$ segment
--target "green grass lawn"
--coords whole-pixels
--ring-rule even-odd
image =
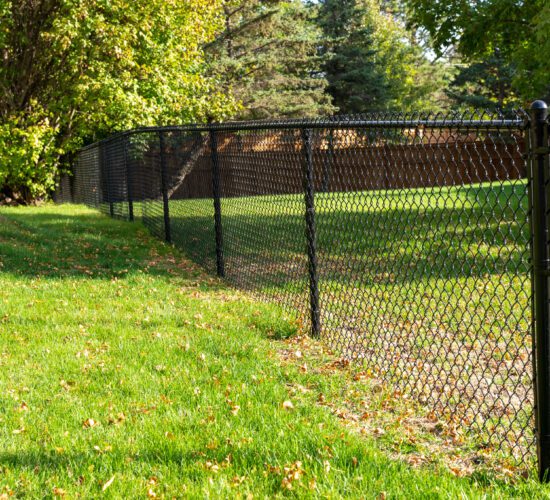
[[[459,422],[478,445],[503,459],[518,463],[533,460],[531,337],[531,289],[529,255],[528,197],[525,180],[448,187],[316,194],[317,253],[323,340],[340,354],[362,362],[380,378],[402,392],[413,396],[438,414]],[[233,285],[280,304],[288,312],[296,311],[306,326],[309,318],[308,276],[303,195],[225,197],[221,202],[226,278]],[[172,200],[170,204],[172,239],[188,256],[215,274],[214,221],[212,199]],[[153,201],[136,205],[136,214],[143,214],[148,227],[157,235],[163,236],[162,203]],[[243,176],[243,189],[251,189]]]
[[[340,498],[550,498],[550,490],[532,480],[502,481],[483,473],[459,479],[436,463],[415,469],[401,459],[392,459],[377,440],[354,432],[317,402],[319,393],[330,395],[342,392],[346,374],[322,375],[320,370],[303,370],[297,364],[281,362],[279,351],[296,348],[283,338],[295,334],[296,323],[278,307],[260,304],[206,276],[176,250],[148,236],[142,225],[114,221],[79,206],[0,209],[0,405],[0,494],[4,497],[165,497],[262,498],[278,496]]]

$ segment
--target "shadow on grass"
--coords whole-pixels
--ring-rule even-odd
[[[519,183],[494,186],[473,186],[440,194],[401,192],[401,198],[394,193],[359,193],[355,196],[319,195],[317,203],[317,255],[320,278],[342,286],[347,284],[370,285],[385,279],[392,285],[425,279],[455,279],[505,274],[526,274],[529,270],[528,247],[529,233],[525,184]],[[284,288],[298,280],[307,280],[307,241],[305,235],[305,216],[300,213],[292,214],[282,213],[281,204],[269,204],[269,197],[223,199],[222,206],[223,238],[227,279],[247,288]],[[200,217],[191,210],[188,216],[172,216],[173,240],[188,256],[208,269],[214,269],[214,234],[212,217]],[[185,213],[185,201],[178,201],[176,214]],[[391,208],[377,208],[384,201],[392,198]]]
[[[367,473],[370,479],[365,486],[379,483],[380,479],[387,478],[389,487],[398,476],[409,482],[415,480],[421,481],[438,476],[442,473],[427,469],[416,469],[399,460],[392,460],[372,452],[369,448],[360,445],[354,447],[353,454],[342,453],[336,465],[342,470],[357,470],[358,475]],[[59,453],[40,451],[27,451],[22,450],[15,452],[0,452],[0,465],[13,469],[20,468],[29,470],[36,474],[63,474],[70,469],[75,475],[88,473],[91,465],[98,462],[98,457],[85,453]],[[147,448],[132,452],[132,461],[152,467],[167,466],[177,466],[180,471],[186,471],[185,480],[199,485],[208,480],[209,473],[205,471],[204,465],[205,461],[203,449],[189,450],[168,449],[164,448],[160,449]],[[238,450],[234,448],[221,448],[208,454],[212,462],[223,463],[227,456],[232,456],[233,473],[250,473],[251,468],[256,469],[257,464],[270,464],[273,459],[273,449],[255,446]],[[498,478],[484,471],[478,471],[470,476],[452,479],[464,487],[485,488],[501,488],[512,493],[517,492],[509,481]],[[123,450],[119,450],[118,457],[111,456],[113,467],[122,468],[129,455]],[[273,494],[280,490],[281,478],[276,473],[273,477]],[[366,470],[357,467],[356,463],[365,464]],[[313,443],[304,443],[304,447],[313,447]],[[101,483],[97,482],[97,489],[101,489]],[[450,481],[448,476],[441,480]],[[137,475],[142,466],[137,467]]]
[[[0,235],[0,272],[42,279],[70,278],[107,279],[120,278],[131,274],[142,273],[173,278],[176,275],[184,279],[190,279],[201,274],[201,270],[183,259],[174,259],[169,248],[161,244],[154,238],[150,236],[142,225],[113,220],[108,217],[92,213],[69,215],[49,210],[42,213],[11,210],[0,211],[0,223],[2,227]]]
[[[529,271],[528,248],[527,202],[524,183],[499,186],[477,186],[455,191],[456,203],[452,199],[453,191],[437,195],[422,193],[415,199],[415,192],[395,192],[345,194],[319,195],[317,201],[317,255],[320,278],[336,286],[367,286],[386,280],[393,285],[426,279],[451,279],[467,277],[484,277],[494,274],[524,274]],[[141,271],[169,275],[170,269],[151,265],[154,259],[138,226],[91,214],[32,213],[4,211],[4,236],[0,244],[1,271],[34,276],[78,276],[111,277]],[[300,213],[277,213],[281,205],[269,205],[270,197],[223,199],[223,247],[227,280],[247,289],[292,289],[307,282],[308,274],[304,215]],[[197,200],[171,202],[171,225],[173,242],[193,261],[214,275],[216,267],[214,225],[211,215],[196,213]],[[146,211],[143,223],[159,238],[163,224],[161,213]],[[384,199],[393,199],[391,208],[377,207]],[[291,203],[300,212],[299,197]],[[443,201],[444,207],[430,206]],[[193,210],[186,210],[187,202]]]

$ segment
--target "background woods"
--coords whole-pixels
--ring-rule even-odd
[[[280,117],[312,117],[337,113],[360,113],[378,110],[440,110],[448,108],[510,108],[550,94],[548,80],[550,8],[542,1],[495,0],[471,4],[453,0],[444,2],[421,0],[323,0],[307,2],[300,0],[213,0],[209,1],[123,0],[0,0],[0,89],[0,188],[2,200],[28,202],[47,196],[53,188],[58,171],[82,144],[137,125],[196,122],[227,119],[256,119]]]

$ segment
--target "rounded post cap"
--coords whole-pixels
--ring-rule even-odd
[[[534,111],[540,111],[547,110],[548,107],[545,101],[541,100],[536,100],[531,104],[531,108],[530,109]]]

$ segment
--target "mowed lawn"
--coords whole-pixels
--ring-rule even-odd
[[[360,361],[382,379],[424,403],[438,415],[457,419],[474,442],[506,461],[521,463],[533,455],[531,297],[527,185],[523,180],[466,185],[375,191],[316,193],[316,250],[323,340],[340,354]],[[287,311],[298,310],[306,322],[309,316],[308,275],[303,194],[222,198],[221,204],[226,278],[230,283],[285,306]],[[170,205],[172,238],[190,257],[215,273],[214,217],[212,199],[171,200]],[[136,209],[153,231],[163,236],[162,203],[152,201]],[[241,189],[250,192],[247,179],[243,176]]]
[[[530,479],[507,483],[482,475],[458,478],[433,464],[416,469],[381,452],[376,441],[347,430],[327,409],[316,404],[316,394],[329,391],[330,378],[281,362],[277,353],[286,346],[284,338],[296,334],[296,324],[278,308],[259,303],[205,275],[176,250],[152,238],[141,225],[115,221],[82,207],[50,206],[0,210],[0,495],[18,497],[202,498],[265,498],[278,496],[324,498],[550,498],[550,490]]]

